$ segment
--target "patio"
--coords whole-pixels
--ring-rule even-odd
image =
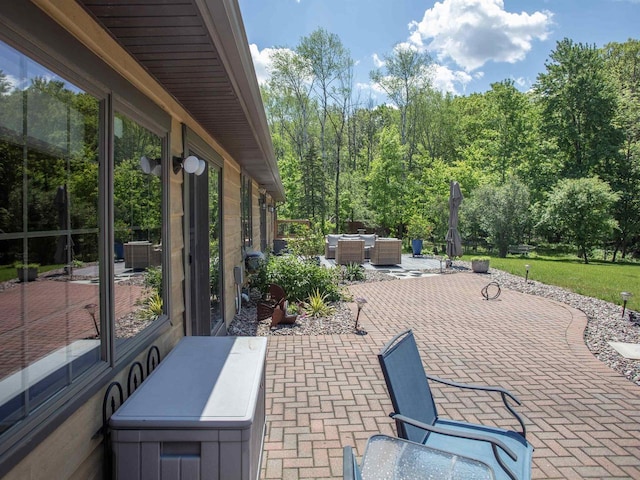
[[[355,285],[349,288],[353,295],[368,299],[359,320],[368,335],[300,336],[272,336],[268,338],[267,383],[267,424],[261,479],[342,478],[342,445],[353,445],[360,459],[368,437],[378,432],[393,435],[396,429],[387,414],[392,411],[376,355],[386,341],[403,329],[413,328],[428,373],[463,382],[505,386],[518,396],[524,405],[517,410],[525,416],[529,439],[535,447],[532,470],[534,479],[601,478],[640,478],[640,389],[599,361],[587,350],[582,337],[587,318],[582,312],[553,301],[504,289],[498,300],[485,301],[479,292],[488,282],[486,275],[462,273]],[[503,413],[501,399],[437,386],[433,390],[443,416],[506,427],[513,424]]]

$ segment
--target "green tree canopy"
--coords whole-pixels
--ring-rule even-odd
[[[577,245],[581,256],[587,264],[588,258],[591,249],[605,239],[617,225],[611,213],[612,206],[618,199],[618,194],[612,192],[608,184],[595,177],[575,179],[561,179],[549,194],[542,213],[538,228],[554,231],[565,236]]]
[[[621,134],[611,121],[615,115],[616,99],[615,92],[606,74],[604,61],[596,47],[574,42],[566,38],[557,43],[556,50],[551,53],[550,58],[545,64],[546,73],[540,74],[534,87],[538,100],[542,105],[542,118],[544,130],[547,136],[555,140],[563,166],[563,175],[572,178],[579,178],[600,173],[618,153],[621,141]]]
[[[476,231],[480,229],[488,234],[488,240],[496,246],[501,257],[506,257],[509,244],[521,243],[529,221],[529,194],[527,186],[514,177],[509,177],[505,183],[499,186],[486,185],[479,188],[474,192],[472,197],[463,202],[461,209],[466,220],[463,225],[467,224]]]

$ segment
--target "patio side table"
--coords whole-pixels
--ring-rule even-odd
[[[437,478],[457,480],[495,480],[494,472],[490,466],[482,462],[459,455],[439,450],[402,439],[383,435],[375,435],[369,438],[361,464],[361,474],[363,480],[419,478]]]

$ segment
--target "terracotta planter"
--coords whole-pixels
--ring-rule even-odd
[[[487,273],[489,268],[490,261],[488,260],[472,260],[472,268],[473,272],[478,273]]]

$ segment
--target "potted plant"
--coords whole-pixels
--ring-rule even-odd
[[[490,257],[486,256],[480,256],[478,257],[472,257],[471,260],[472,268],[473,272],[478,273],[487,273],[489,268],[490,261]]]
[[[16,263],[15,265],[19,281],[24,282],[34,281],[38,276],[38,270],[40,265],[36,263],[24,264],[20,263]]]
[[[412,251],[413,256],[421,255],[424,239],[429,237],[432,231],[432,227],[427,219],[418,214],[414,214],[409,220],[407,226],[407,236],[411,239]]]

